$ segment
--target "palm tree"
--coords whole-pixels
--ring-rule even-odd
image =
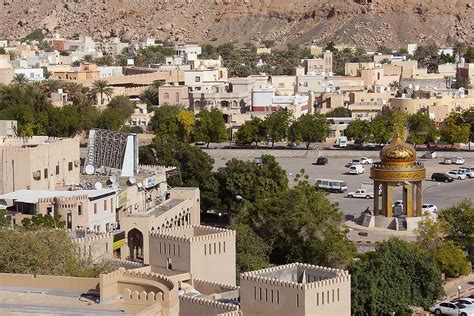
[[[104,104],[103,103],[103,97],[104,93],[107,97],[111,97],[113,94],[114,90],[112,87],[108,86],[108,82],[105,80],[97,80],[93,82],[92,87],[90,90],[90,94],[94,96],[96,96],[99,92],[100,94],[100,105]]]
[[[456,57],[456,61],[459,62],[462,56],[463,57],[467,51],[468,47],[466,43],[457,41],[459,42],[456,42],[453,47],[453,51]]]
[[[15,74],[14,78],[12,79],[12,83],[21,84],[25,84],[29,81],[27,77],[24,73],[17,73],[19,74]]]
[[[158,90],[152,86],[151,86],[144,90],[143,92],[140,96],[141,101],[151,105],[157,105],[158,103]]]
[[[51,96],[51,93],[56,92],[61,88],[64,86],[64,82],[63,82],[60,80],[52,79],[50,79],[46,80],[41,83],[41,90],[49,96]]]
[[[73,103],[73,104],[77,106],[81,106],[84,105],[87,100],[86,96],[87,96],[89,89],[85,87],[80,84],[73,82],[67,82],[65,86],[65,90],[67,93],[69,98]]]

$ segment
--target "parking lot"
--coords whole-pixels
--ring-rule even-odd
[[[349,162],[349,158],[329,158],[329,162],[326,166],[313,165],[315,159],[293,157],[295,158],[275,158],[288,173],[291,185],[295,185],[293,178],[301,169],[305,169],[305,173],[309,176],[312,183],[319,178],[338,180],[342,180],[347,182],[349,192],[359,189],[362,182],[372,182],[369,177],[370,169],[370,165],[365,165],[366,173],[359,175],[348,175],[345,165]],[[474,178],[465,180],[456,180],[451,183],[440,183],[429,180],[424,181],[423,186],[424,203],[435,204],[439,209],[448,207],[466,198],[470,199],[474,199]],[[335,194],[331,193],[328,198],[333,202],[337,202],[345,214],[352,215],[358,215],[368,207],[372,208],[373,200],[359,199],[351,199],[346,197],[346,193],[342,194]],[[440,164],[444,159],[418,159],[424,163],[427,170],[427,179],[430,179],[432,173],[437,172],[446,172],[460,167],[455,165],[446,165]],[[217,158],[215,164],[216,168],[224,166],[226,162],[229,158]],[[469,167],[474,166],[474,158],[470,157],[465,159],[465,166]],[[402,198],[401,188],[394,192],[393,199],[397,200]],[[229,150],[229,157],[232,155]]]

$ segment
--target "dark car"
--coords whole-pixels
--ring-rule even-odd
[[[431,177],[431,180],[441,182],[452,182],[455,180],[449,176],[445,173],[433,173]]]
[[[315,164],[318,165],[326,165],[328,162],[328,158],[324,156],[320,157],[319,156]]]

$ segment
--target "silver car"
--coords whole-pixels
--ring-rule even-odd
[[[439,303],[429,308],[430,312],[434,313],[436,315],[446,315],[467,316],[474,316],[474,309],[466,307],[465,305],[459,303],[455,303],[446,301]]]

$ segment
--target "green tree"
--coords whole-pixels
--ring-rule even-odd
[[[144,90],[140,96],[140,100],[148,105],[150,105],[154,106],[158,105],[158,90],[154,87],[151,86]]]
[[[235,135],[235,140],[236,144],[241,145],[249,145],[255,142],[255,145],[258,149],[258,143],[266,139],[267,132],[265,128],[264,121],[258,117],[252,116],[250,120],[246,121],[238,130]]]
[[[352,284],[351,288],[352,310],[352,315],[382,315],[394,312],[398,315],[404,314],[410,306],[421,306],[426,308],[430,306],[444,294],[442,285],[441,274],[435,259],[427,250],[419,249],[416,245],[393,238],[376,246],[376,252],[369,252],[353,263],[350,270]]]
[[[444,119],[440,133],[442,139],[450,143],[454,146],[455,143],[468,143],[470,135],[471,127],[469,124],[464,121],[463,116],[459,113],[452,111],[449,116]]]
[[[28,230],[36,230],[46,228],[65,228],[65,222],[61,220],[61,215],[57,214],[53,216],[38,214],[30,218],[26,218],[22,219],[21,223],[23,227]]]
[[[4,47],[0,47],[0,55],[8,54],[7,53],[7,52]]]
[[[24,73],[18,73],[16,74],[15,74],[12,80],[12,83],[19,84],[27,84],[29,81],[27,77]]]
[[[82,106],[87,103],[88,99],[87,98],[88,92],[89,94],[89,89],[85,87],[80,84],[73,82],[67,82],[64,86],[65,91],[68,95],[69,100],[71,100],[74,105],[78,106]]]
[[[221,201],[222,211],[227,212],[235,213],[241,208],[239,204],[243,202],[237,200],[236,196],[241,196],[244,200],[252,203],[269,195],[286,189],[288,185],[288,179],[285,171],[281,167],[273,156],[264,155],[261,157],[262,163],[258,165],[252,162],[232,159],[227,162],[225,167],[219,168],[215,176],[219,183],[220,190],[219,195]]]
[[[268,115],[267,115],[264,121],[264,124],[268,134],[268,136],[271,140],[272,146],[273,149],[275,142],[279,142],[286,139],[288,136],[288,131],[290,122],[292,115],[291,111],[285,109],[281,109]]]
[[[100,95],[100,102],[97,102],[101,105],[103,105],[104,101],[103,97],[104,97],[105,94],[107,97],[111,97],[113,95],[114,91],[112,87],[108,86],[108,82],[105,80],[98,80],[94,81],[90,90],[90,94],[94,96],[98,94]]]
[[[345,107],[336,107],[336,108],[325,114],[325,116],[329,118],[336,117],[351,117],[351,113],[349,109]]]
[[[151,120],[150,125],[155,134],[156,135],[163,139],[178,139],[179,128],[177,120],[177,116],[180,110],[177,106],[164,105],[159,107],[155,109],[155,113]]]
[[[462,114],[464,122],[470,126],[469,146],[469,150],[471,149],[470,144],[472,142],[474,142],[474,110],[467,110],[462,113]]]
[[[0,209],[0,229],[5,228],[10,226],[10,221],[7,217],[7,214],[5,209]]]
[[[195,117],[193,112],[192,111],[184,110],[180,110],[178,114],[177,113],[178,133],[179,131],[178,136],[181,141],[188,142],[188,143],[192,141],[194,136],[194,130],[196,123]]]
[[[236,231],[236,256],[237,276],[242,273],[266,268],[270,266],[269,257],[270,248],[263,239],[258,236],[248,225],[242,224],[232,224],[229,228]]]
[[[112,98],[106,109],[101,113],[97,121],[98,128],[101,128],[115,131],[119,131],[122,127],[126,121],[134,111],[134,105],[127,97],[123,96],[118,96],[113,98]]]
[[[458,277],[469,273],[470,264],[461,248],[452,241],[450,240],[445,240],[445,236],[448,234],[450,227],[449,223],[442,219],[438,220],[432,216],[427,215],[419,222],[417,232],[417,245],[420,249],[424,249],[433,254],[438,264],[441,271],[448,277]]]
[[[394,130],[394,126],[390,116],[382,115],[377,115],[370,123],[370,133],[369,140],[377,144],[381,144],[389,142],[393,135]]]
[[[41,29],[38,28],[33,31],[25,36],[22,40],[23,41],[36,41],[40,42],[44,40],[44,35]]]
[[[107,273],[116,268],[108,261],[93,263],[90,258],[80,259],[75,252],[75,246],[64,230],[56,229],[44,229],[27,230],[25,229],[0,229],[0,273],[11,273],[45,275],[72,276],[81,277],[98,277],[100,273]]]
[[[467,199],[449,208],[443,209],[439,211],[439,218],[449,224],[449,227],[446,238],[453,241],[457,245],[459,246],[469,254],[469,260],[474,263],[474,207],[471,201]]]
[[[254,203],[249,203],[245,211],[238,217],[238,221],[250,225],[255,232],[271,247],[270,262],[277,264],[285,264],[291,262],[301,262],[333,267],[345,267],[351,262],[355,249],[353,245],[347,238],[347,231],[343,226],[344,215],[335,204],[331,204],[324,193],[318,190],[304,179],[291,189],[281,190],[263,199],[259,199]]]
[[[439,133],[437,128],[433,120],[431,120],[427,113],[420,111],[416,113],[408,116],[407,122],[409,131],[408,140],[410,143],[414,144],[415,147],[420,144],[425,144],[429,142],[435,141]]]
[[[385,55],[391,55],[393,52],[393,50],[389,47],[385,45],[379,45],[377,48],[377,52]]]
[[[439,53],[439,47],[435,44],[430,44],[426,45],[419,45],[414,53],[414,58],[419,62],[422,67],[426,67],[429,73],[433,73],[437,71],[437,66],[441,63],[441,59]]]
[[[297,142],[301,141],[305,142],[307,150],[312,142],[324,142],[330,130],[329,123],[324,115],[316,113],[317,114],[304,114],[294,121],[290,127],[289,132],[291,140]]]
[[[223,116],[221,111],[215,108],[214,107],[211,111],[203,110],[198,114],[196,122],[196,127],[195,134],[196,140],[203,141],[207,142],[207,147],[208,149],[211,142],[218,143],[223,142],[227,140],[227,133]]]
[[[460,61],[461,58],[466,54],[468,50],[468,46],[466,43],[458,41],[456,41],[456,42],[453,46],[453,52],[456,58],[456,61]]]
[[[214,176],[213,172],[214,160],[199,148],[186,143],[162,138],[157,135],[151,145],[140,147],[140,162],[144,164],[176,166],[178,170],[179,176],[168,179],[169,185],[175,187],[199,187],[201,196],[201,208],[203,211],[219,208],[218,189],[218,183]]]
[[[369,140],[370,134],[370,122],[368,121],[356,119],[356,120],[350,122],[344,132],[344,135],[350,140],[354,140],[355,144],[362,144],[367,141]]]

